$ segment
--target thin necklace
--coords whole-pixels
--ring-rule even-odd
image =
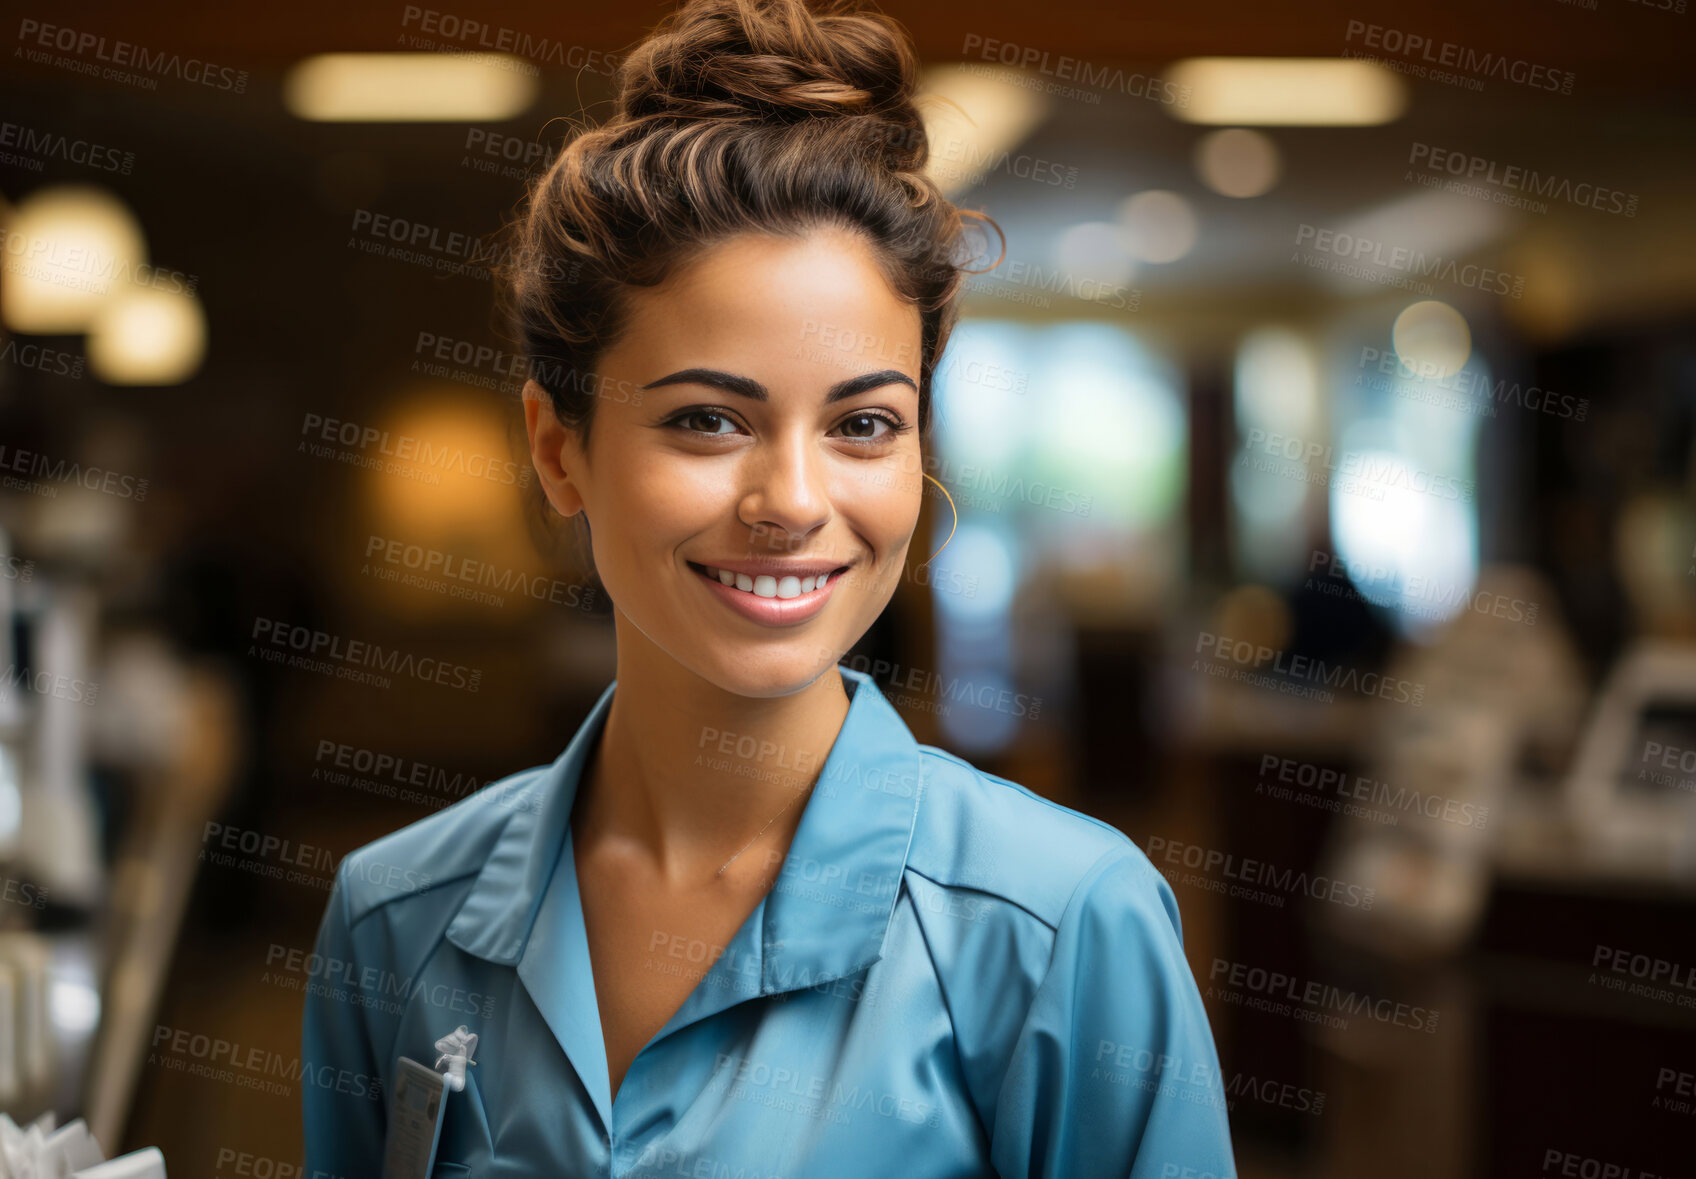
[[[756,834],[715,873],[715,878],[722,875],[734,860],[746,851],[790,806],[810,789],[810,786],[801,790],[793,797],[775,814],[766,823]]]

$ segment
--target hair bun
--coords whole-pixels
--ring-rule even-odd
[[[616,110],[599,126],[585,126],[533,182],[514,234],[502,290],[536,382],[547,391],[555,416],[585,436],[596,411],[603,359],[631,327],[635,291],[652,291],[714,246],[745,232],[799,236],[825,226],[859,235],[892,295],[919,311],[918,422],[921,437],[929,424],[931,378],[958,315],[958,296],[967,272],[956,259],[965,222],[993,221],[953,205],[924,170],[929,146],[916,102],[918,58],[905,29],[865,0],[685,0],[627,53],[618,69]]]
[[[892,19],[856,0],[686,0],[620,64],[618,106],[623,122],[660,118],[684,120],[774,120],[788,123],[831,116],[870,116],[899,126],[923,130],[915,104],[917,58],[903,30]]]

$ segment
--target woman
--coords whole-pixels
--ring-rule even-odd
[[[912,49],[893,21],[845,3],[809,11],[800,0],[689,0],[622,63],[616,116],[575,139],[534,190],[519,231],[511,293],[536,378],[523,391],[531,457],[550,505],[585,522],[596,570],[614,606],[618,673],[562,754],[346,857],[316,947],[336,985],[309,996],[303,1038],[306,1089],[307,1173],[354,1177],[382,1174],[385,1139],[402,1133],[388,1099],[403,1057],[438,1065],[436,1041],[462,1027],[478,1036],[461,1091],[446,1091],[431,1175],[903,1176],[1208,1177],[1234,1174],[1217,1057],[1182,947],[1173,893],[1124,834],[916,741],[868,677],[837,665],[891,599],[919,518],[931,375],[954,320],[962,217],[926,179]]]

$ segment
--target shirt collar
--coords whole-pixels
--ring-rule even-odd
[[[770,994],[844,977],[879,959],[912,841],[921,787],[919,744],[867,674],[839,666],[851,707],[809,799],[776,882],[755,913],[760,917],[760,992]],[[536,776],[502,786],[497,804],[514,809],[476,880],[446,931],[446,939],[467,952],[494,963],[513,965],[520,960],[563,847],[580,775],[604,726],[617,684],[608,685],[562,755]]]

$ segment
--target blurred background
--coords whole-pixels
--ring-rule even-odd
[[[913,0],[885,6],[913,32],[926,72],[934,176],[952,198],[1001,224],[1007,257],[968,285],[961,325],[939,367],[930,467],[959,510],[956,532],[946,499],[929,499],[910,577],[848,663],[873,674],[918,737],[1123,829],[1171,881],[1218,1043],[1243,1176],[1696,1174],[1696,260],[1696,115],[1686,0],[1510,0],[1488,6],[1215,2],[1172,10]],[[490,306],[496,233],[578,119],[604,116],[615,62],[665,8],[511,1],[456,7],[319,4],[245,10],[191,3],[8,6],[0,118],[0,838],[0,1110],[85,1117],[107,1152],[159,1145],[174,1176],[299,1174],[299,1015],[313,937],[339,857],[512,771],[554,759],[614,672],[609,610],[560,530],[546,526],[522,445],[521,365]],[[451,670],[438,679],[369,669],[353,643]]]

